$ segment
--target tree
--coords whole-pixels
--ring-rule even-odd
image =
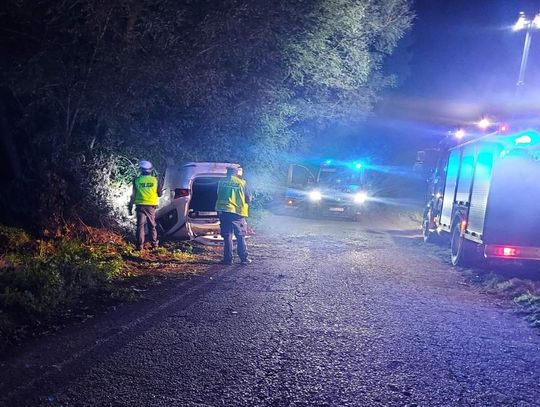
[[[240,161],[253,170],[279,165],[280,154],[308,142],[302,129],[345,118],[360,120],[370,112],[382,89],[393,84],[393,77],[381,71],[382,64],[411,24],[413,16],[409,0],[322,0],[311,2],[299,0],[266,1],[262,0],[187,1],[159,0],[89,0],[77,2],[58,0],[8,0],[0,13],[0,32],[2,80],[22,112],[20,120],[2,128],[16,127],[26,140],[13,149],[15,156],[24,157],[25,178],[47,185],[42,194],[43,227],[52,222],[57,232],[64,220],[76,215],[94,223],[103,211],[96,211],[108,197],[108,182],[121,174],[129,175],[122,157],[146,157],[158,161],[171,154],[175,159]],[[56,196],[48,206],[43,203]]]

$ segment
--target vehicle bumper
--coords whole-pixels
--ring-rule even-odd
[[[206,235],[219,235],[220,231],[220,224],[219,219],[214,218],[206,219],[193,219],[189,217],[187,219],[186,225],[191,231],[194,237]]]
[[[487,244],[484,249],[484,257],[490,259],[488,258],[504,259],[513,260],[511,259],[520,260],[540,260],[540,247],[530,247],[507,245],[491,245]]]
[[[329,217],[344,218],[352,218],[361,215],[364,209],[364,205],[355,205],[339,203],[329,202],[323,202],[319,204],[311,204],[309,208],[311,212],[321,216]]]

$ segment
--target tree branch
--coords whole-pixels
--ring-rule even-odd
[[[108,27],[113,8],[112,6],[108,13],[104,24],[102,29],[97,38],[93,53],[89,62],[88,67],[83,85],[80,96],[75,107],[66,133],[65,138],[66,143],[69,142],[79,115],[80,113],[80,108],[81,104],[85,98],[87,88],[99,47]]]

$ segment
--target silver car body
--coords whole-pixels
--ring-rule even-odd
[[[171,165],[167,168],[164,181],[164,192],[160,200],[156,216],[161,233],[168,237],[180,239],[195,239],[210,244],[222,244],[222,240],[219,234],[219,219],[215,207],[215,201],[217,197],[217,182],[225,176],[228,167],[237,167],[242,175],[242,170],[239,164],[210,162],[191,162],[180,166]]]

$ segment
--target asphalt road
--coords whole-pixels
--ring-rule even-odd
[[[168,281],[148,294],[150,298],[137,304],[119,307],[116,311],[25,346],[0,364],[0,398],[2,405],[85,406],[515,406],[540,405],[540,336],[506,305],[463,284],[459,273],[432,250],[423,247],[411,223],[391,216],[377,216],[360,223],[271,216],[250,244],[254,263],[249,266],[213,266],[203,275],[189,279]]]

